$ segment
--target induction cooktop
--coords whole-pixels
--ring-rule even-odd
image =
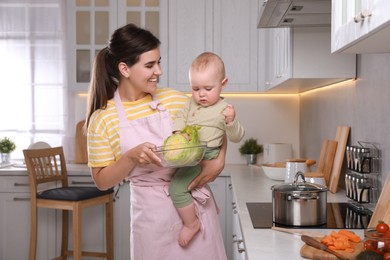
[[[363,229],[367,228],[371,218],[372,214],[371,210],[359,210],[351,204],[347,203],[327,203],[327,220],[326,224],[314,226],[305,226],[307,227],[299,226],[292,226],[279,224],[273,222],[272,209],[272,203],[268,203],[248,202],[247,206],[251,219],[254,228],[270,228],[274,226],[280,227],[295,228],[306,228],[329,229]]]

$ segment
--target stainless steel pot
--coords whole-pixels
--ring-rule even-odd
[[[298,172],[295,176],[293,183],[290,183],[272,186],[273,218],[273,222],[284,225],[301,226],[312,226],[326,224],[327,187],[317,184],[311,183],[307,183],[302,172]],[[302,177],[302,182],[298,182],[299,177]]]

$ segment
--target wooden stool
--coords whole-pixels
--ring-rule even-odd
[[[55,148],[33,149],[27,149],[23,151],[29,177],[31,198],[31,222],[30,245],[29,260],[35,260],[36,256],[37,240],[37,214],[38,208],[45,208],[58,209],[62,210],[62,235],[61,256],[55,259],[67,259],[67,256],[73,256],[73,260],[81,260],[82,256],[102,257],[109,260],[113,260],[113,189],[105,191],[101,191],[95,187],[76,187],[68,186],[68,181],[66,163],[62,147],[53,147]],[[84,208],[92,207],[98,205],[105,205],[106,231],[106,252],[88,252],[82,251],[82,213]],[[68,249],[69,219],[69,211],[72,211],[73,227],[73,251]],[[47,183],[52,183],[54,188],[61,183],[61,187],[41,191],[37,188],[43,183],[47,187]]]

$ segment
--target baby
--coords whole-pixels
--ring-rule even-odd
[[[177,133],[187,125],[193,125],[200,126],[199,132],[200,140],[207,143],[207,147],[204,158],[208,160],[213,159],[218,156],[225,134],[227,135],[228,139],[233,142],[239,142],[243,137],[245,132],[243,127],[236,118],[234,107],[226,102],[220,95],[228,80],[225,76],[225,70],[224,63],[218,55],[210,52],[204,52],[197,57],[192,63],[189,70],[189,79],[192,90],[192,97],[187,103],[181,112],[179,112],[173,123],[173,132]],[[179,214],[183,221],[183,227],[179,235],[178,241],[181,246],[185,247],[200,229],[200,224],[196,214],[195,204],[187,186],[198,176],[201,171],[201,165],[191,167],[179,168],[173,177],[169,190],[170,195],[175,206]]]

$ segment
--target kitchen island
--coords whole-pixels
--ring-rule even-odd
[[[272,202],[272,192],[271,188],[273,185],[282,184],[282,181],[275,181],[268,178],[258,166],[227,165],[224,170],[230,173],[233,190],[233,199],[236,203],[236,208],[238,212],[239,216],[243,239],[245,244],[246,259],[250,260],[271,259],[287,259],[291,260],[298,259],[305,259],[300,256],[300,249],[305,244],[301,240],[299,235],[294,235],[273,230],[269,228],[259,229],[254,229],[252,223],[246,203],[249,202]],[[329,202],[346,202],[347,199],[343,190],[340,190],[335,194],[328,192],[327,198]],[[329,234],[330,229],[304,229],[304,231],[318,233]],[[361,237],[363,237],[363,230],[352,230]],[[302,229],[294,229],[294,231],[302,231]]]

